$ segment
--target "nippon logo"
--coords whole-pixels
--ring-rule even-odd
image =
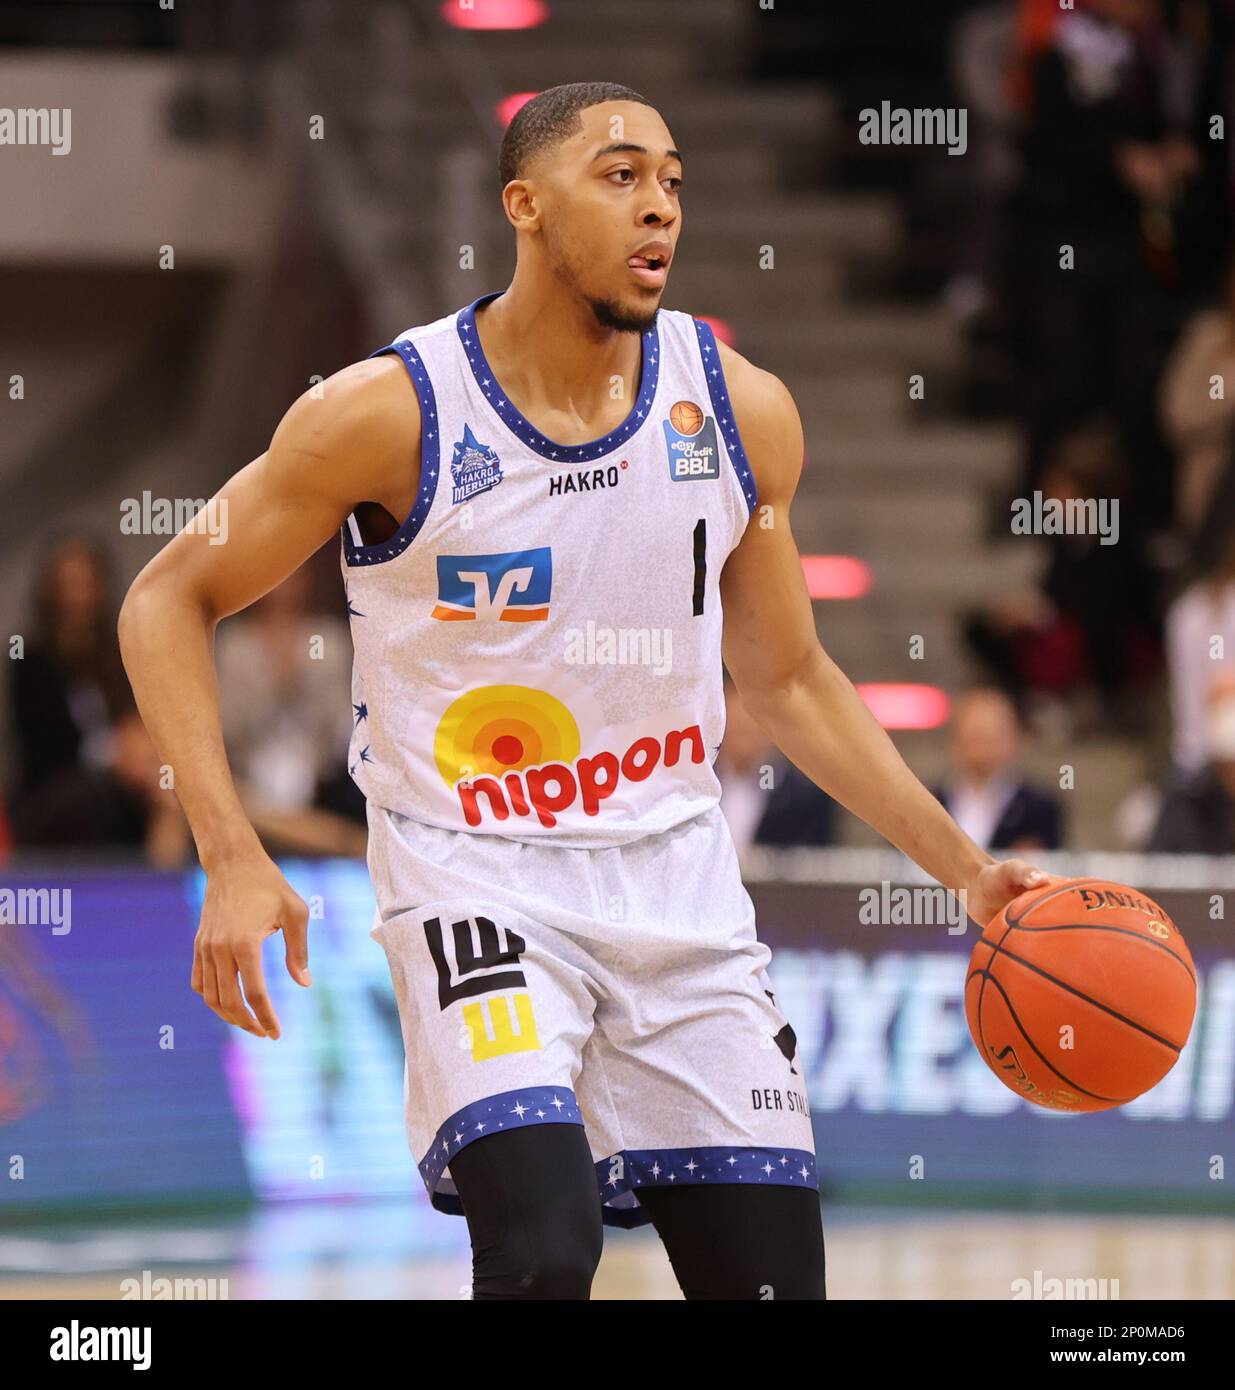
[[[620,758],[610,750],[576,758],[571,767],[557,761],[507,772],[500,777],[484,775],[458,781],[456,788],[466,823],[473,828],[481,824],[486,807],[493,820],[506,821],[512,813],[523,818],[534,814],[541,825],[549,829],[557,824],[557,813],[577,805],[588,818],[599,814],[605,800],[612,796],[622,782],[642,782],[660,765],[674,768],[686,755],[694,765],[706,761],[701,727],[696,724],[685,729],[669,731],[662,739],[650,735],[637,739]]]
[[[1116,544],[1119,537],[1119,499],[1067,498],[1046,497],[1040,490],[1034,492],[1031,498],[1017,498],[1011,504],[1011,530],[1014,535],[1096,535],[1103,546]]]
[[[152,1333],[150,1328],[128,1328],[83,1326],[75,1318],[67,1326],[56,1326],[51,1331],[50,1359],[54,1361],[114,1361],[131,1362],[133,1370],[146,1370],[151,1367]]]
[[[207,535],[211,545],[225,544],[228,533],[228,498],[197,499],[185,498],[170,499],[153,497],[149,490],[144,490],[140,498],[125,498],[120,505],[121,514],[120,529],[122,534],[173,535],[185,530]]]
[[[50,147],[54,156],[68,155],[71,150],[71,108],[12,108],[0,107],[0,145],[41,145]]]
[[[25,888],[0,888],[0,925],[51,926],[53,935],[65,935],[71,931],[71,889]]]
[[[859,114],[859,141],[867,145],[945,145],[949,156],[963,155],[967,149],[967,110],[963,108],[895,108],[885,99],[878,109],[872,107],[864,108]]]
[[[572,628],[565,632],[565,662],[574,665],[639,665],[649,667],[653,675],[662,676],[672,671],[672,630],[667,628],[637,629],[600,627],[589,619],[584,629]]]

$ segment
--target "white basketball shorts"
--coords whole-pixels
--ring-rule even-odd
[[[430,827],[371,805],[369,864],[379,908],[373,935],[385,950],[392,973],[406,1052],[405,1109],[410,1146],[435,1208],[461,1214],[449,1161],[465,1145],[512,1128],[564,1123],[583,1125],[590,1143],[604,1221],[621,1227],[644,1224],[637,1197],[642,1188],[711,1183],[818,1187],[810,1112],[794,1032],[776,1002],[766,969],[772,953],[756,939],[753,904],[740,879],[736,851],[718,807],[667,831],[610,849],[565,848]]]

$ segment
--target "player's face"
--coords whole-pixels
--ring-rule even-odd
[[[650,326],[661,301],[681,224],[680,193],[682,165],[664,121],[652,108],[636,103],[611,101],[581,112],[582,131],[558,147],[540,172],[545,194],[544,238],[553,271],[588,302],[601,325],[625,331],[642,331]]]

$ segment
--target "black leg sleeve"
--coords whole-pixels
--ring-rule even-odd
[[[600,1200],[593,1163],[584,1128],[573,1124],[545,1124],[488,1135],[467,1145],[452,1158],[449,1165],[467,1220],[473,1253],[473,1299],[588,1299],[603,1242]]]
[[[813,1190],[781,1186],[753,1187],[723,1183],[712,1187],[652,1188],[640,1191],[639,1198],[663,1241],[681,1289],[688,1300],[826,1300],[824,1246],[819,1195]]]

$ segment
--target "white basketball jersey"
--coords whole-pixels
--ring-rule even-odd
[[[592,848],[609,847],[668,829],[718,804],[720,790],[713,764],[724,730],[719,574],[756,506],[756,486],[739,439],[712,330],[686,313],[663,310],[643,336],[639,393],[622,425],[589,444],[563,446],[546,439],[514,406],[490,371],[476,333],[475,310],[497,296],[491,293],[450,317],[406,332],[381,351],[400,354],[418,394],[422,416],[420,487],[412,512],[390,540],[366,546],[353,516],[343,528],[343,568],[355,654],[350,772],[370,802],[421,822],[454,830]]]

